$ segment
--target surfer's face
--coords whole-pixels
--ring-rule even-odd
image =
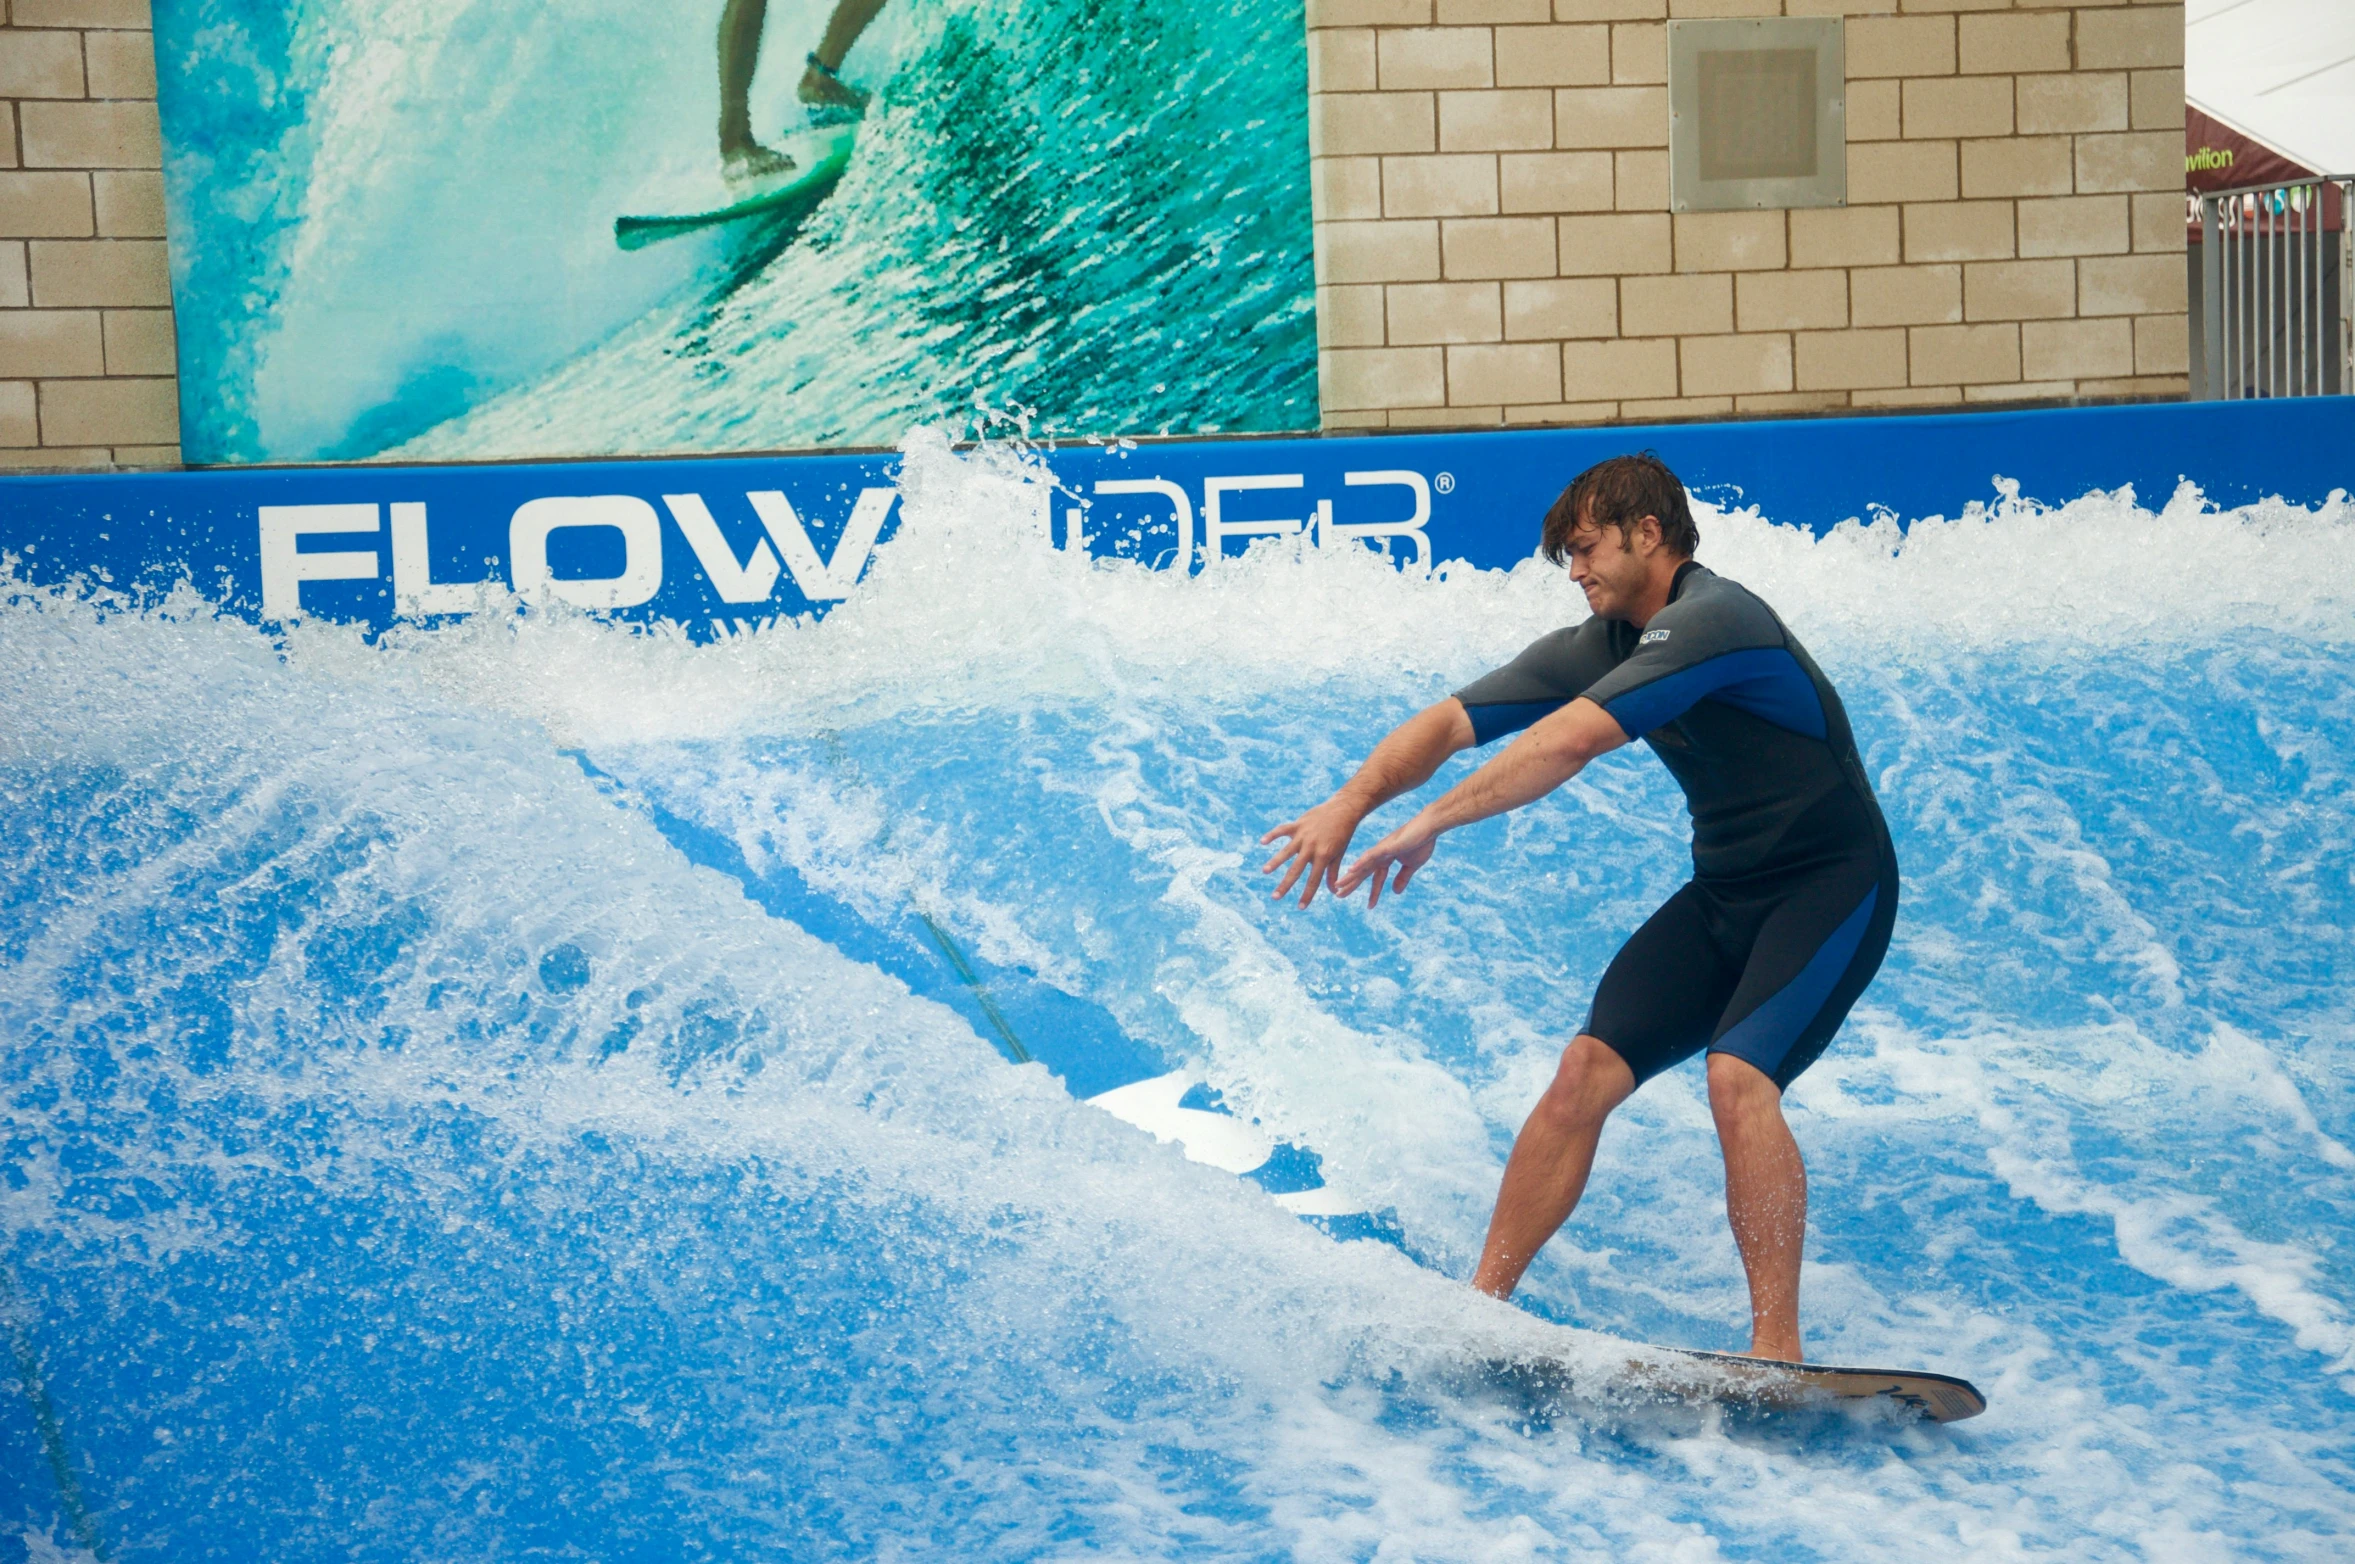
[[[1629,528],[1583,521],[1568,538],[1569,571],[1574,582],[1583,590],[1592,613],[1607,618],[1623,618],[1643,597],[1650,578],[1649,556],[1658,546],[1658,522],[1648,516]]]

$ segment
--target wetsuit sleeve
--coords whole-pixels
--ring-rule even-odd
[[[1826,713],[1812,679],[1790,650],[1779,622],[1760,602],[1732,584],[1713,580],[1663,609],[1644,629],[1632,654],[1582,692],[1604,708],[1632,739],[1671,723],[1700,699],[1713,698],[1807,737],[1826,737]]]
[[[1483,745],[1525,728],[1586,692],[1612,666],[1605,620],[1590,619],[1579,625],[1555,631],[1531,644],[1512,661],[1455,692],[1471,719],[1477,744]]]

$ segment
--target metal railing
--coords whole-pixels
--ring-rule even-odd
[[[2343,394],[2355,389],[2355,316],[2347,309],[2346,284],[2355,274],[2355,232],[2347,223],[2355,177],[2335,176],[2197,194],[2201,235],[2201,361],[2193,392],[2205,400]]]

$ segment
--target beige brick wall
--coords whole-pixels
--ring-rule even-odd
[[[0,470],[169,466],[179,463],[174,339],[167,270],[153,47],[147,0],[0,0]]]
[[[2183,5],[2173,0],[1325,0],[1308,0],[1323,415],[1327,427],[1545,423],[2184,394],[2187,352],[2181,199]],[[1846,14],[1849,206],[1786,212],[1669,213],[1665,21],[1675,17]]]

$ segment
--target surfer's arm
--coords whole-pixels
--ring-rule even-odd
[[[1262,846],[1286,838],[1286,845],[1262,868],[1265,873],[1289,865],[1272,896],[1282,899],[1306,873],[1300,904],[1307,907],[1321,885],[1331,886],[1359,822],[1377,807],[1426,783],[1449,757],[1475,744],[1474,725],[1461,702],[1451,697],[1421,711],[1397,727],[1378,744],[1354,776],[1327,801],[1268,832],[1261,840]]]
[[[1581,696],[1528,726],[1507,748],[1374,845],[1332,884],[1335,895],[1347,896],[1368,879],[1373,883],[1368,905],[1377,905],[1392,866],[1397,869],[1393,891],[1402,891],[1413,874],[1429,859],[1438,837],[1446,831],[1514,809],[1546,795],[1576,775],[1589,761],[1628,742],[1628,736],[1603,707]]]

